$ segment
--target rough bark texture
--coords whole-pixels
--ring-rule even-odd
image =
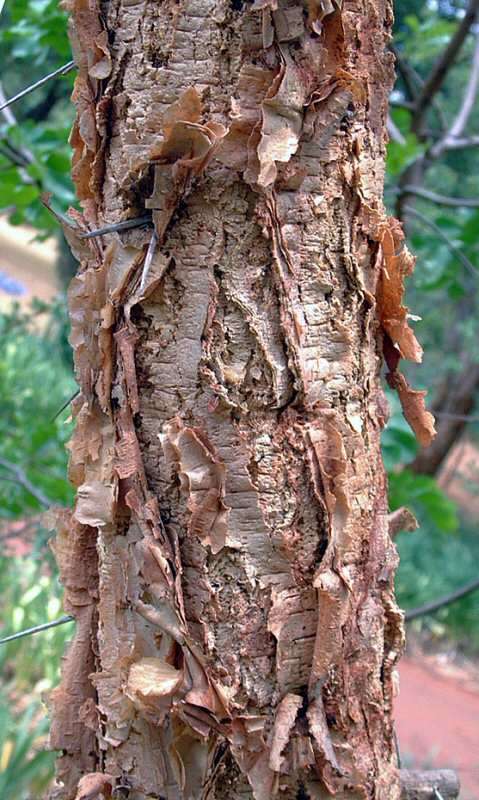
[[[402,616],[395,605],[392,584],[397,554],[388,534],[386,488],[378,438],[388,412],[378,378],[384,345],[391,384],[397,387],[409,420],[424,443],[433,431],[421,394],[412,391],[397,368],[400,356],[420,359],[420,348],[408,327],[401,283],[414,264],[402,247],[401,227],[384,215],[382,200],[387,95],[392,81],[391,57],[386,52],[392,13],[387,0],[277,0],[164,0],[160,2],[69,0],[77,65],[73,173],[84,212],[66,232],[81,264],[70,290],[72,336],[81,395],[75,402],[76,431],[71,447],[71,478],[79,489],[70,521],[63,519],[55,546],[65,587],[67,609],[78,617],[77,633],[65,660],[62,683],[53,696],[52,748],[60,750],[54,798],[86,800],[115,791],[118,797],[185,799],[399,798],[391,713],[394,666],[403,645]],[[151,208],[154,226],[83,240],[79,231],[146,213]]]

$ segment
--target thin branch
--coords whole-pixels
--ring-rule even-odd
[[[423,82],[421,78],[409,62],[405,59],[397,48],[392,43],[389,47],[395,58],[397,69],[406,89],[408,95],[411,102],[410,107],[414,108]]]
[[[435,417],[439,417],[472,423],[479,422],[479,416],[470,415],[453,413],[448,412],[444,411],[435,411],[434,414]]]
[[[50,628],[74,621],[74,617],[70,615],[66,615],[54,621],[29,628],[12,635],[0,639],[0,645],[46,630]]]
[[[51,505],[51,502],[47,496],[40,490],[33,485],[22,468],[20,466],[0,457],[0,466],[9,471],[14,480],[33,496],[40,504],[47,508]]]
[[[440,205],[451,207],[458,207],[479,208],[479,198],[459,198],[447,196],[410,184],[406,184],[402,189],[402,194],[412,194]]]
[[[416,109],[413,121],[413,129],[416,133],[421,131],[423,119],[425,114],[443,83],[449,70],[454,62],[479,12],[479,0],[470,0],[469,5],[455,33],[451,38],[447,46],[436,62],[430,74],[426,80],[416,101]]]
[[[23,182],[27,185],[39,185],[26,171],[25,167],[34,162],[34,157],[32,153],[28,148],[24,147],[15,148],[5,136],[5,146],[2,150],[3,154],[17,166]],[[8,125],[12,126],[18,123],[11,109],[5,105],[6,99],[1,81],[0,82],[0,104],[3,104],[1,113]]]
[[[75,68],[75,61],[69,61],[61,67],[50,73],[31,85],[21,91],[11,98],[3,102],[0,106],[0,111],[6,108],[43,85],[51,79],[57,76],[66,74],[70,71]]]
[[[397,67],[405,86],[410,99],[410,103],[405,103],[404,107],[411,111],[415,111],[418,99],[424,85],[424,80],[421,76],[408,60],[404,58],[398,49],[392,45],[389,46],[396,59]],[[440,124],[443,129],[447,127],[445,115],[443,110],[437,98],[433,98],[432,104],[438,116]]]
[[[478,277],[479,273],[478,269],[475,266],[465,255],[462,251],[444,232],[436,223],[411,206],[407,205],[403,209],[405,213],[414,217],[432,229],[441,240],[445,243],[449,250],[453,253],[468,272],[476,278]]]
[[[388,115],[387,120],[387,129],[389,136],[391,140],[396,142],[401,145],[406,145],[406,140],[400,130],[396,125],[390,115]]]
[[[396,99],[391,97],[389,100],[389,104],[391,107],[402,108],[410,111],[414,110],[414,104],[411,102],[406,100]]]
[[[436,600],[406,612],[405,617],[406,621],[410,621],[417,618],[434,612],[445,606],[446,606],[479,589],[479,578],[477,578],[458,589]]]
[[[152,224],[152,219],[151,215],[145,215],[145,216],[134,218],[120,222],[107,225],[103,227],[86,233],[80,234],[80,238],[84,239],[88,239],[104,235],[109,233],[126,230],[142,226],[148,224]]]
[[[479,135],[472,135],[468,137],[459,137],[455,139],[448,141],[447,146],[447,150],[460,149],[465,149],[471,147],[475,147],[479,146]]]
[[[449,135],[452,139],[456,138],[462,135],[467,124],[470,115],[474,107],[477,93],[479,78],[479,34],[476,34],[476,41],[468,83],[465,91],[462,105],[454,122],[450,130]]]
[[[431,155],[435,158],[441,155],[443,151],[449,148],[454,141],[462,135],[466,126],[471,113],[474,107],[479,83],[479,34],[476,34],[476,40],[469,78],[464,94],[462,103],[457,115],[448,132],[431,149]]]

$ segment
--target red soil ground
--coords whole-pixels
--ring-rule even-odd
[[[435,660],[426,657],[418,658],[404,657],[400,663],[400,691],[395,703],[396,728],[403,766],[452,768],[458,772],[461,783],[460,800],[479,800],[479,686],[477,682],[479,675],[467,670],[460,670],[450,667],[440,669]]]

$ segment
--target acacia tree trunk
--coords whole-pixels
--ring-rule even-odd
[[[386,109],[393,68],[386,48],[392,18],[388,0],[313,1],[164,0],[160,2],[69,0],[78,73],[74,95],[78,113],[73,133],[73,174],[84,211],[66,231],[81,266],[70,290],[72,338],[81,393],[75,402],[76,430],[71,447],[71,478],[78,487],[74,511],[59,517],[55,548],[65,589],[65,606],[77,619],[76,635],[64,662],[62,681],[52,696],[51,747],[60,750],[54,798],[110,796],[180,799],[398,798],[399,793],[391,713],[393,669],[403,644],[402,620],[391,589],[397,554],[387,532],[386,486],[378,439],[387,414],[379,380],[384,341],[390,377],[420,438],[426,441],[431,429],[421,394],[412,392],[397,368],[399,356],[420,357],[401,302],[403,275],[413,267],[396,224],[385,217],[382,204]],[[83,240],[79,231],[151,212],[154,224]]]

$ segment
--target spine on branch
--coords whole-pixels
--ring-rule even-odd
[[[398,800],[400,792],[391,716],[394,667],[403,645],[402,617],[392,595],[397,553],[388,533],[386,487],[379,440],[387,412],[379,378],[384,344],[392,383],[397,388],[409,420],[424,442],[432,434],[422,395],[412,391],[397,368],[400,357],[420,358],[420,348],[407,324],[402,282],[412,267],[399,226],[385,216],[382,203],[387,99],[392,80],[391,56],[386,52],[391,20],[389,2],[264,0],[241,4],[222,0],[167,0],[161,3],[69,0],[76,63],[73,175],[83,210],[65,232],[81,264],[69,292],[76,369],[81,392],[74,404],[77,425],[71,446],[70,475],[78,490],[73,513],[59,520],[55,549],[65,589],[65,609],[77,618],[77,630],[52,699],[51,746],[61,752],[53,798],[85,800],[116,791],[136,800],[346,798]],[[123,229],[86,239],[82,233],[150,213],[155,229]]]

